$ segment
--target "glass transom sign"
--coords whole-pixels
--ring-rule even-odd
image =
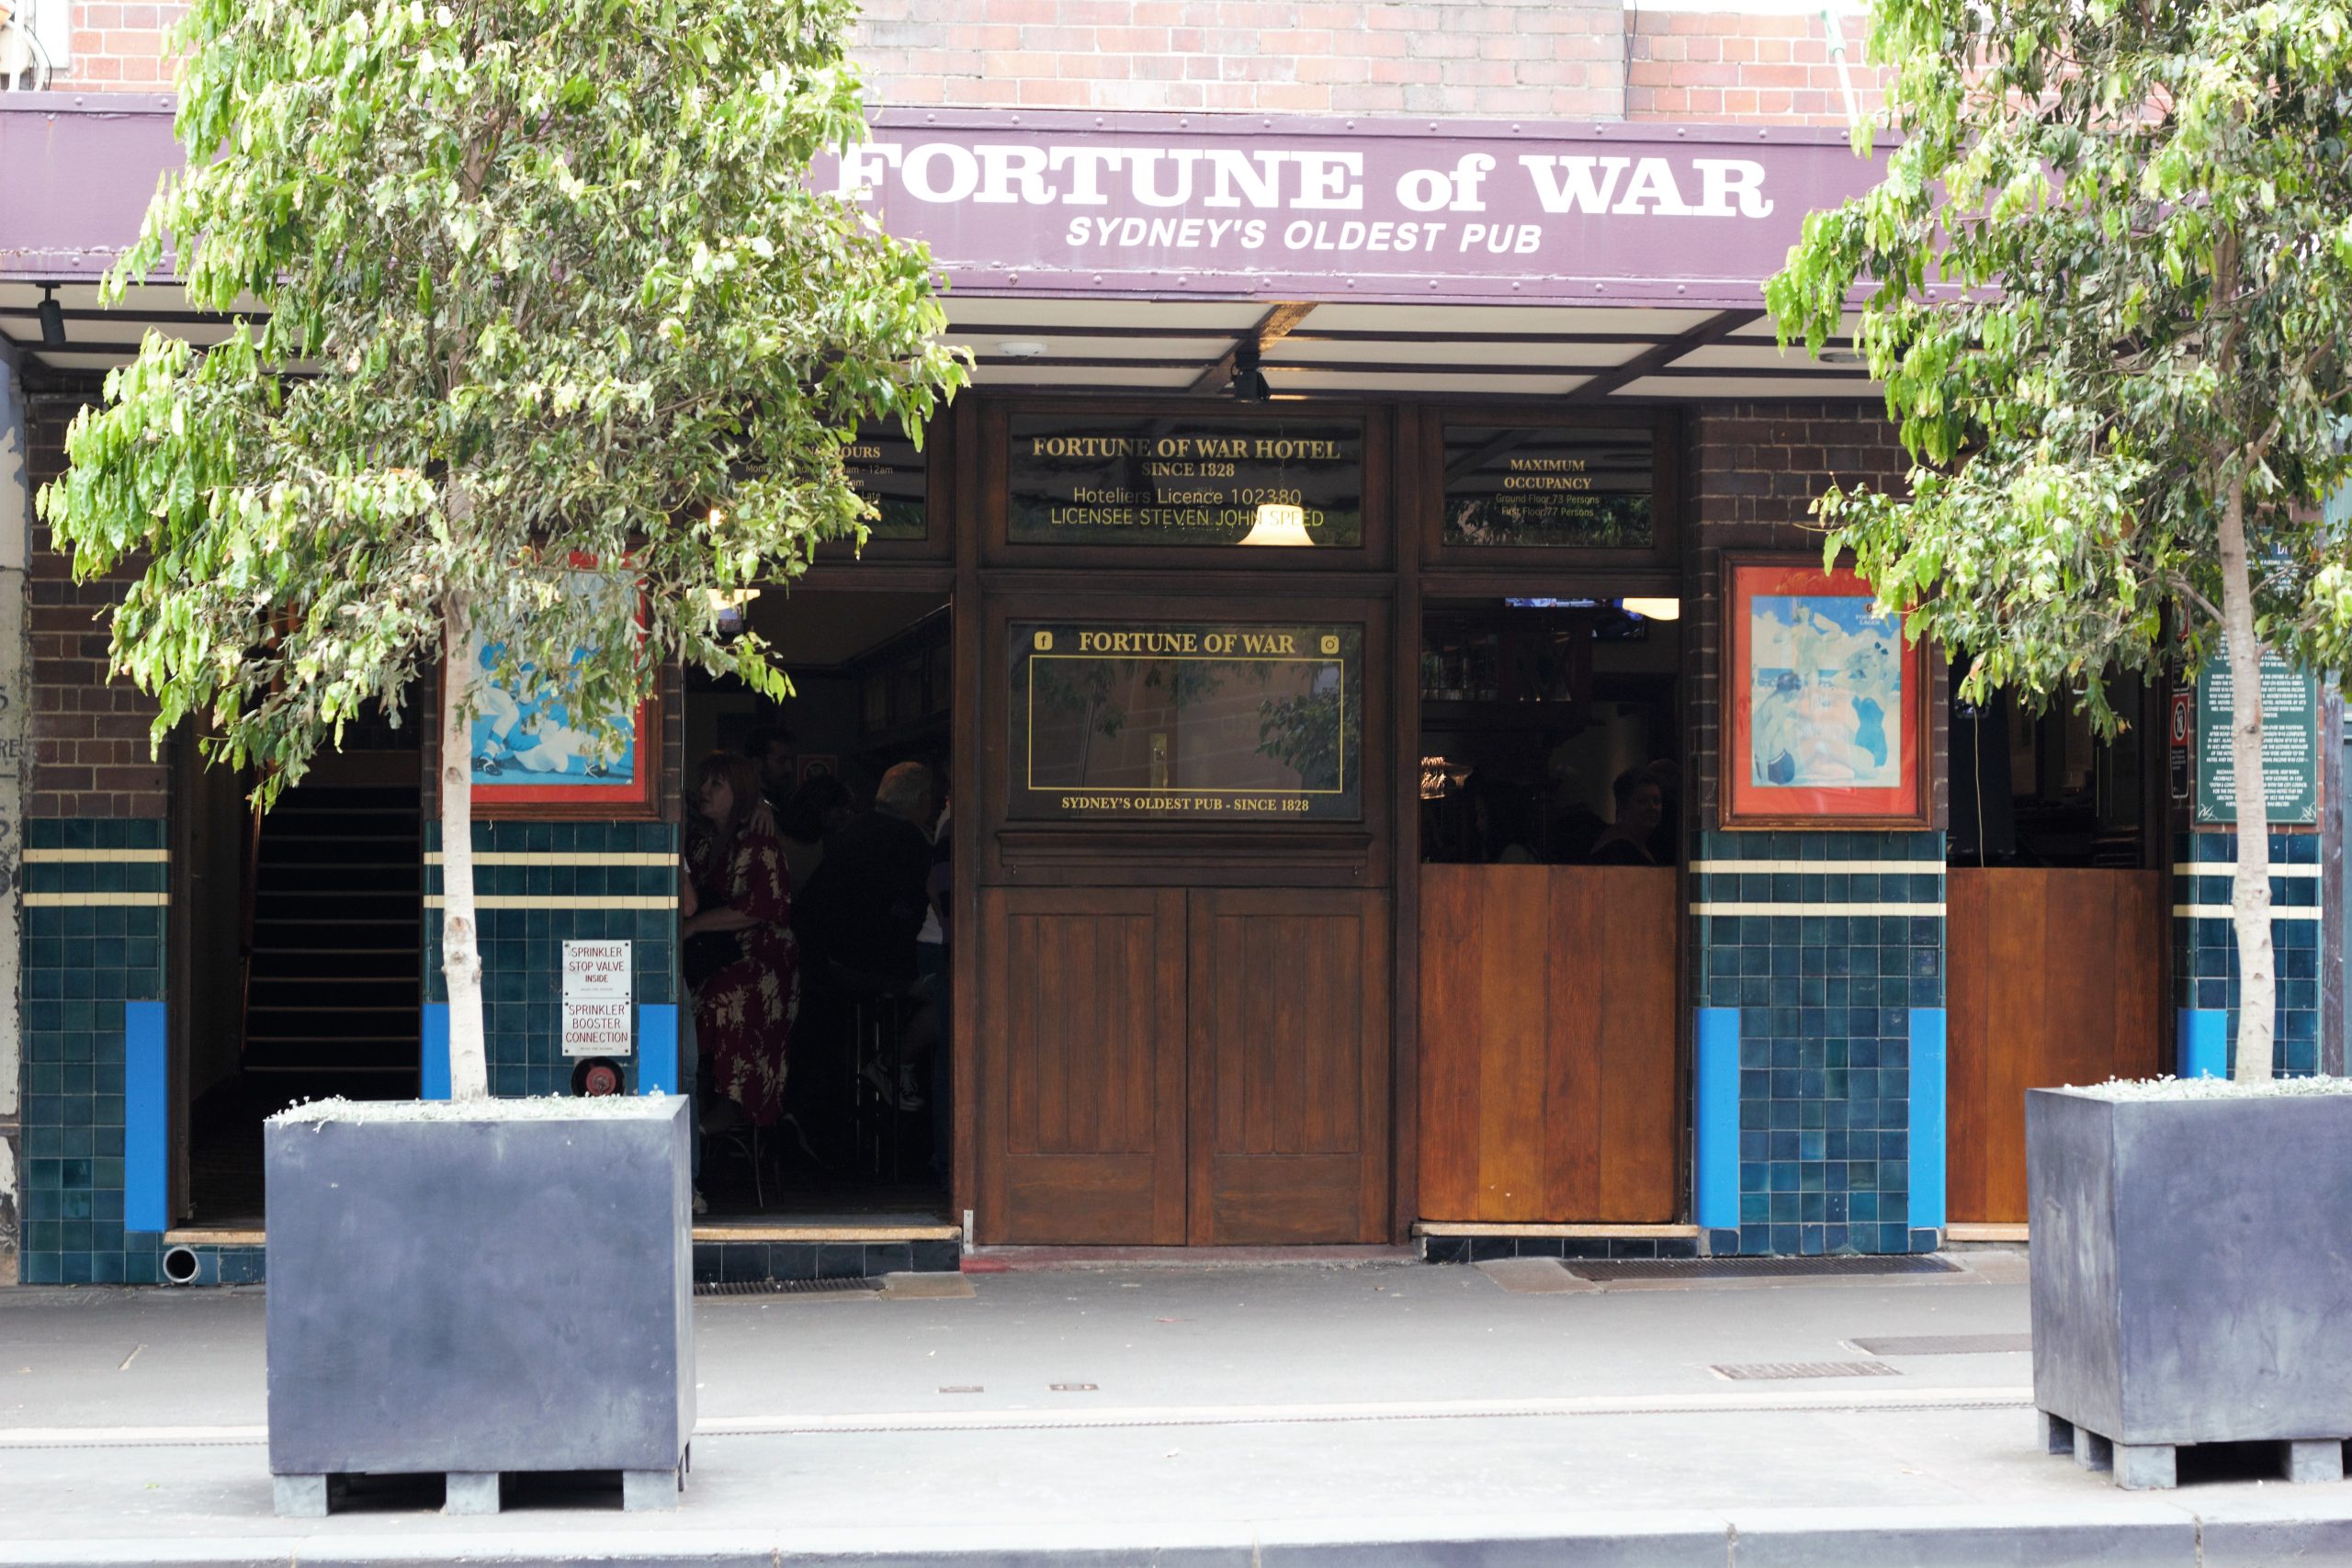
[[[1870,586],[1850,570],[1773,559],[1733,558],[1726,567],[1722,803],[1724,827],[1926,825],[1926,675],[1921,650],[1906,641],[1899,617],[1877,614]]]
[[[895,425],[861,426],[854,440],[842,446],[844,468],[851,487],[875,505],[876,515],[869,525],[872,538],[878,541],[922,540],[928,537],[927,498],[928,475],[925,457],[913,440]]]
[[[1056,819],[1181,819],[1208,823],[1361,820],[1363,629],[1356,626],[1204,623],[1120,625],[1023,621],[1009,625],[1012,817]]]
[[[1362,426],[1354,422],[1205,418],[1189,415],[1140,417],[1015,416],[1011,422],[1008,535],[1011,543],[1214,546],[1269,543],[1279,536],[1258,532],[1263,508],[1297,507],[1304,514],[1306,543],[1324,548],[1362,546]],[[1298,544],[1295,532],[1279,541]]]
[[[1443,543],[1449,545],[1587,548],[1649,548],[1655,543],[1653,513],[1655,467],[1654,434],[1649,428],[1502,427],[1448,424],[1443,434],[1444,492]]]

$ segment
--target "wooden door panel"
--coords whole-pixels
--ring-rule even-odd
[[[2028,1089],[2151,1075],[2159,1069],[2163,1053],[2165,917],[2161,872],[2101,869],[1952,868],[1948,876],[1947,1067],[1949,1219],[1957,1223],[2023,1224],[2027,1216],[2023,1119]]]
[[[1653,1223],[1671,1222],[1679,1208],[1675,873],[1665,868],[1430,865],[1422,867],[1419,893],[1419,1189],[1422,1217],[1445,1221]]]
[[[1028,1244],[1180,1245],[1184,1239],[1184,894],[1176,890],[991,888],[983,893],[983,918],[997,937],[983,972],[983,1095],[982,1228],[989,1241]]]
[[[1664,1223],[1676,1219],[1679,1207],[1679,1149],[1678,949],[1681,925],[1676,911],[1676,876],[1670,868],[1591,868],[1599,870],[1601,937],[1595,975],[1600,995],[1591,1048],[1599,1065],[1596,1213],[1634,1223]]]
[[[1367,1242],[1385,1236],[1388,1174],[1387,899],[1381,894],[1357,891],[1196,889],[1190,896],[1191,1182],[1189,1235],[1194,1245]]]

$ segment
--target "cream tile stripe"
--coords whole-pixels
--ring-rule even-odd
[[[1693,874],[1908,874],[1944,875],[1947,865],[1941,861],[1867,861],[1714,860],[1690,863],[1690,869]]]
[[[1690,905],[1690,913],[1701,916],[1747,916],[1788,917],[1818,916],[1882,916],[1944,918],[1946,904],[1901,902],[1695,902]]]
[[[653,867],[674,866],[678,862],[678,856],[659,852],[478,852],[471,857],[476,866],[601,866]],[[424,862],[430,866],[443,864],[443,852],[427,851]]]
[[[169,893],[162,891],[141,892],[107,891],[104,892],[28,892],[21,897],[24,906],[32,908],[130,906],[153,907],[169,906]]]
[[[626,896],[480,895],[473,900],[479,909],[536,909],[676,910],[679,902],[675,895]],[[444,895],[427,895],[423,901],[426,908],[444,908]]]
[[[20,859],[25,863],[167,863],[170,857],[167,849],[95,849],[32,848],[23,851]]]
[[[2233,906],[2218,904],[2181,904],[2173,906],[2172,914],[2177,918],[2229,919],[2234,917]],[[2273,921],[2292,920],[2316,921],[2322,919],[2323,911],[2315,907],[2274,907],[2270,914]]]
[[[2237,863],[2233,861],[2223,863],[2177,863],[2171,868],[2175,876],[2234,877]],[[2318,879],[2324,868],[2314,864],[2274,864],[2269,867],[2269,875],[2274,879]]]

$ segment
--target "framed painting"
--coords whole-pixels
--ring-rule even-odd
[[[475,670],[483,672],[469,746],[474,818],[478,819],[537,817],[605,819],[645,819],[659,817],[660,706],[658,686],[630,714],[615,714],[616,730],[601,744],[587,727],[579,726],[560,690],[512,691],[492,673],[505,649],[495,626],[477,628],[471,655]],[[573,574],[576,592],[610,592],[610,580],[586,570]]]
[[[1928,681],[1925,650],[1905,640],[1899,616],[1877,615],[1869,585],[1849,568],[1824,570],[1815,556],[1726,556],[1723,591],[1723,715],[1719,808],[1723,829],[1852,828],[1925,828],[1930,825]]]

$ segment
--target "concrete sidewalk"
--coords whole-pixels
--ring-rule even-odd
[[[978,1275],[969,1299],[734,1297],[698,1303],[701,1417],[691,1487],[676,1514],[620,1514],[616,1495],[553,1483],[518,1485],[496,1518],[444,1518],[436,1482],[370,1483],[325,1522],[273,1518],[265,1444],[261,1292],[0,1292],[0,1563],[771,1562],[853,1556],[873,1562],[1447,1563],[2258,1563],[2352,1560],[2352,1484],[2292,1487],[2185,1465],[2178,1492],[2132,1495],[2034,1449],[2028,1355],[2021,1259],[1973,1253],[1954,1275],[1506,1290],[1493,1270],[1412,1265],[1107,1269]],[[1768,1363],[1874,1363],[1880,1375],[1726,1378]]]

